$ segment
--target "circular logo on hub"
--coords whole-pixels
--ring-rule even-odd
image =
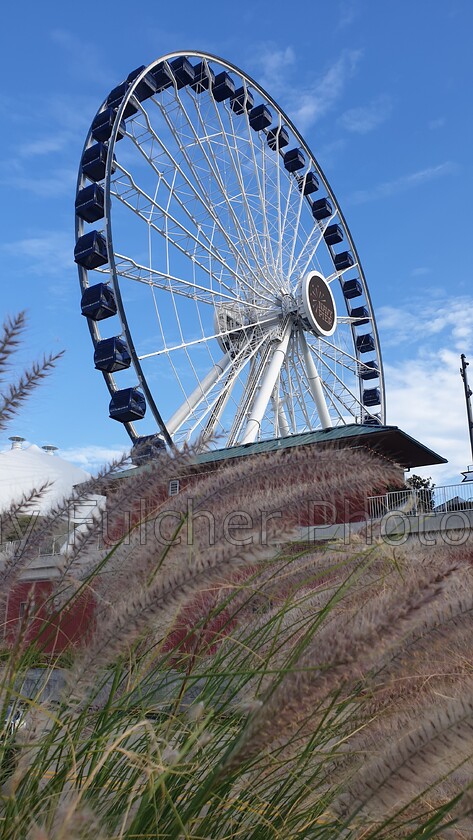
[[[335,302],[332,293],[328,284],[321,274],[317,272],[310,272],[304,279],[302,286],[302,295],[305,313],[307,319],[312,329],[319,335],[328,336],[332,335],[336,327],[336,311]]]

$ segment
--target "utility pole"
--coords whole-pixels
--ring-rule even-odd
[[[465,354],[461,354],[461,366],[460,371],[463,381],[465,396],[467,411],[470,443],[473,460],[473,415],[471,401],[471,397],[473,393],[470,388],[468,383],[467,370],[469,363],[466,359]]]

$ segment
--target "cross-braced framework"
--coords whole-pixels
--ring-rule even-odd
[[[111,393],[110,415],[124,422],[131,438],[157,432],[170,444],[200,438],[203,446],[212,441],[227,446],[347,423],[384,423],[384,386],[379,343],[370,296],[356,249],[337,201],[321,169],[300,134],[275,101],[252,79],[224,60],[197,52],[171,54],[133,73],[104,102],[91,125],[81,162],[76,203],[77,235],[76,254],[83,293],[83,314],[87,315],[95,349],[95,366],[103,372]]]

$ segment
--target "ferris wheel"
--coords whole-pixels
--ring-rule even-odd
[[[123,424],[134,442],[152,436],[173,446],[192,440],[226,447],[346,424],[383,424],[385,416],[384,385],[379,342],[371,300],[357,251],[338,203],[318,163],[292,122],[264,89],[231,63],[202,52],[177,52],[135,70],[109,94],[91,123],[80,164],[76,197],[76,244],[74,253],[82,290],[81,313],[86,316],[94,346],[94,364],[103,374],[110,393],[109,415]]]

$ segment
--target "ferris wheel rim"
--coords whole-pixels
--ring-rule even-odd
[[[109,142],[109,153],[107,157],[105,180],[105,229],[110,267],[121,323],[133,361],[139,384],[144,391],[148,405],[151,409],[162,434],[168,444],[173,445],[173,438],[158,409],[141,366],[142,357],[136,352],[132,333],[129,327],[126,309],[123,303],[115,258],[112,231],[112,195],[110,187],[115,147],[123,115],[137,87],[151,70],[161,63],[168,62],[177,58],[197,58],[207,62],[216,62],[221,68],[234,73],[261,96],[263,100],[274,108],[279,126],[283,125],[288,126],[294,138],[305,152],[310,163],[314,168],[335,208],[331,218],[338,217],[342,225],[346,240],[355,258],[355,265],[361,281],[364,295],[369,307],[371,329],[374,335],[376,354],[379,370],[379,381],[382,398],[381,407],[381,417],[385,416],[385,405],[384,382],[381,353],[378,334],[369,289],[354,241],[337,199],[323,171],[308,145],[292,121],[271,95],[249,75],[232,63],[211,53],[190,50],[167,53],[146,66],[130,85],[118,109]],[[354,354],[352,358],[354,364],[360,363],[359,355],[356,350],[354,325],[351,328],[353,338]],[[105,378],[111,394],[116,388],[113,376],[106,373]],[[125,424],[132,439],[138,437],[133,424]],[[97,342],[99,334],[95,324],[91,330],[93,342]],[[336,270],[332,280],[344,273]],[[88,279],[81,276],[81,285],[85,284]],[[83,148],[87,148],[90,135]],[[320,364],[326,364],[319,356]],[[358,378],[360,389],[363,382]],[[99,110],[104,108],[106,99]],[[319,242],[324,234],[322,230]],[[79,225],[79,231],[84,228]],[[81,176],[79,172],[79,184]]]

